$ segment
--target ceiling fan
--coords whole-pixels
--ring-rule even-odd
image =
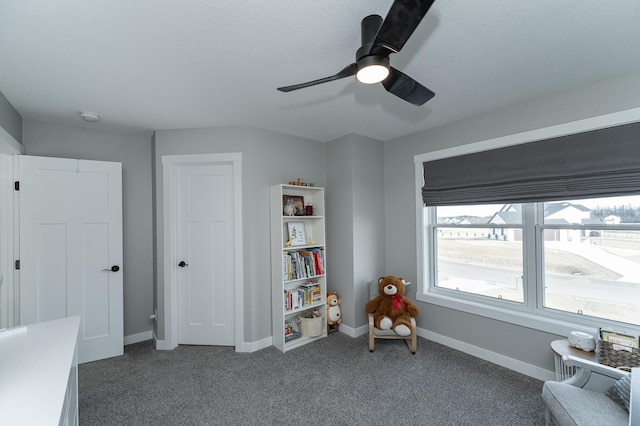
[[[405,74],[390,66],[389,55],[393,53],[398,53],[413,33],[435,0],[395,0],[384,20],[378,15],[371,15],[364,18],[361,23],[361,34],[362,46],[356,51],[356,62],[352,63],[344,68],[335,75],[299,84],[276,88],[282,92],[288,92],[336,80],[355,75],[358,81],[369,84],[380,82],[387,91],[412,104],[420,106],[435,96],[433,92]]]

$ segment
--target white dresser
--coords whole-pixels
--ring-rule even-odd
[[[0,331],[0,424],[9,426],[24,425],[78,425],[77,339],[80,321],[80,317],[72,317]]]

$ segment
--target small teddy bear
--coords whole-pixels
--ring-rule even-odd
[[[374,313],[374,324],[376,328],[383,330],[393,329],[400,336],[409,336],[413,332],[410,317],[416,317],[419,313],[419,309],[415,303],[410,299],[404,296],[405,290],[405,282],[404,278],[392,276],[380,277],[378,281],[379,296],[367,302],[365,309],[367,313]]]
[[[336,292],[328,292],[326,297],[327,323],[329,327],[329,332],[338,331],[338,325],[342,323],[341,315],[341,311],[340,307],[341,301]]]

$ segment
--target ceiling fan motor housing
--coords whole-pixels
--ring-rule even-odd
[[[369,55],[373,46],[376,36],[383,22],[383,18],[378,15],[370,15],[362,19],[361,24],[361,40],[362,44],[356,53],[356,62],[362,58]]]
[[[369,66],[374,65],[382,66],[389,69],[390,65],[389,59],[387,56],[377,55],[369,55],[361,58],[356,63],[358,71]]]
[[[383,67],[389,70],[390,64],[388,55],[382,55],[378,53],[371,53],[377,34],[381,27],[384,19],[378,15],[370,15],[362,19],[361,24],[361,36],[362,46],[356,52],[356,74],[359,80],[366,83],[379,82],[378,78],[367,81],[360,76],[359,72],[370,66],[374,66]]]

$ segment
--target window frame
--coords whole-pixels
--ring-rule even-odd
[[[640,121],[640,107],[630,110],[539,129],[435,151],[414,156],[415,176],[415,189],[417,284],[416,299],[420,301],[558,335],[568,336],[571,331],[583,331],[596,335],[598,326],[612,327],[619,331],[636,335],[640,333],[640,328],[623,323],[562,312],[543,307],[543,290],[539,277],[544,277],[543,264],[537,260],[542,255],[541,234],[544,230],[537,225],[537,219],[542,217],[542,203],[523,205],[523,281],[536,284],[524,286],[523,303],[490,298],[461,292],[454,292],[448,289],[438,289],[434,284],[435,257],[432,252],[434,245],[428,242],[428,224],[438,222],[434,209],[423,209],[421,189],[424,184],[423,163],[434,160],[530,142],[581,132]],[[535,267],[526,267],[532,260]]]

